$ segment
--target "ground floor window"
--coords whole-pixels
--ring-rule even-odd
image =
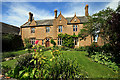
[[[30,41],[31,44],[34,45],[35,45],[35,38],[31,38]]]
[[[58,38],[58,45],[62,45],[62,38]]]
[[[74,45],[77,45],[78,39],[79,38],[74,38]]]
[[[44,40],[42,40],[42,45],[44,45]]]

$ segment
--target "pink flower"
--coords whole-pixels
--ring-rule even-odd
[[[36,49],[33,50],[36,52]]]
[[[97,47],[97,46],[96,45],[96,47]]]
[[[38,44],[39,41],[37,40],[36,39],[35,44]]]

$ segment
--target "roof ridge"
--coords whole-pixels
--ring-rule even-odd
[[[41,19],[44,20],[55,20],[53,19]],[[34,20],[37,21],[41,21],[39,20]]]

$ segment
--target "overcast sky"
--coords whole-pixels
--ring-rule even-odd
[[[2,13],[0,13],[0,14],[2,17],[2,22],[16,26],[18,26],[18,27],[25,23],[27,21],[28,21],[29,16],[28,13],[31,12],[33,13],[33,16],[35,20],[48,19],[53,19],[54,17],[54,9],[57,9],[58,11],[58,16],[61,10],[61,14],[62,13],[64,17],[73,17],[76,11],[76,15],[79,16],[84,16],[85,14],[85,5],[88,4],[89,6],[89,14],[91,15],[101,10],[107,8],[105,7],[110,7],[114,9],[116,9],[118,5],[118,2],[113,2],[113,0],[109,1],[111,2],[4,2],[0,3],[1,6],[2,4]]]

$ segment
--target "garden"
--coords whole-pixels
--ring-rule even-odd
[[[19,79],[64,79],[69,80],[67,79],[84,78],[114,78],[118,79],[120,75],[119,74],[120,68],[119,70],[120,64],[120,58],[119,60],[120,54],[120,31],[120,26],[119,28],[120,22],[120,14],[118,13],[120,10],[120,6],[115,10],[111,10],[113,9],[108,8],[90,16],[89,17],[88,21],[89,23],[84,24],[84,29],[81,29],[80,33],[78,35],[72,34],[74,35],[62,34],[58,34],[58,37],[60,37],[64,40],[62,46],[56,46],[56,44],[52,38],[51,40],[51,44],[55,45],[52,47],[45,47],[38,44],[38,40],[35,41],[35,45],[34,47],[29,43],[29,39],[25,39],[24,41],[26,45],[22,50],[13,51],[9,52],[3,52],[2,60],[1,65],[2,63],[2,74],[4,78]],[[89,34],[93,40],[94,40],[90,46],[86,46],[77,48],[74,48],[74,40],[73,38],[77,37],[81,37],[81,40],[85,39]],[[103,46],[99,46],[95,41],[96,34],[102,37],[105,41],[104,45]]]
[[[37,45],[31,48],[30,51],[28,49],[19,51],[17,52],[21,52],[22,56],[12,60],[4,61],[2,63],[2,67],[3,71],[2,72],[7,78],[24,79],[39,79],[37,78],[46,79],[65,79],[84,78],[118,78],[118,67],[114,61],[113,63],[110,59],[111,57],[100,54],[96,52],[93,55],[89,54],[90,50],[96,50],[96,51],[100,49],[99,47],[95,47],[97,46],[93,43],[91,46],[75,48],[75,49],[70,48],[61,46],[62,47],[56,47],[58,46],[52,47],[50,47],[46,48],[40,45],[36,44]],[[91,49],[91,47],[94,48],[96,49]],[[15,54],[14,51],[13,54]],[[89,56],[91,55],[91,57]],[[32,53],[34,54],[31,54]],[[23,55],[24,54],[26,55]]]

